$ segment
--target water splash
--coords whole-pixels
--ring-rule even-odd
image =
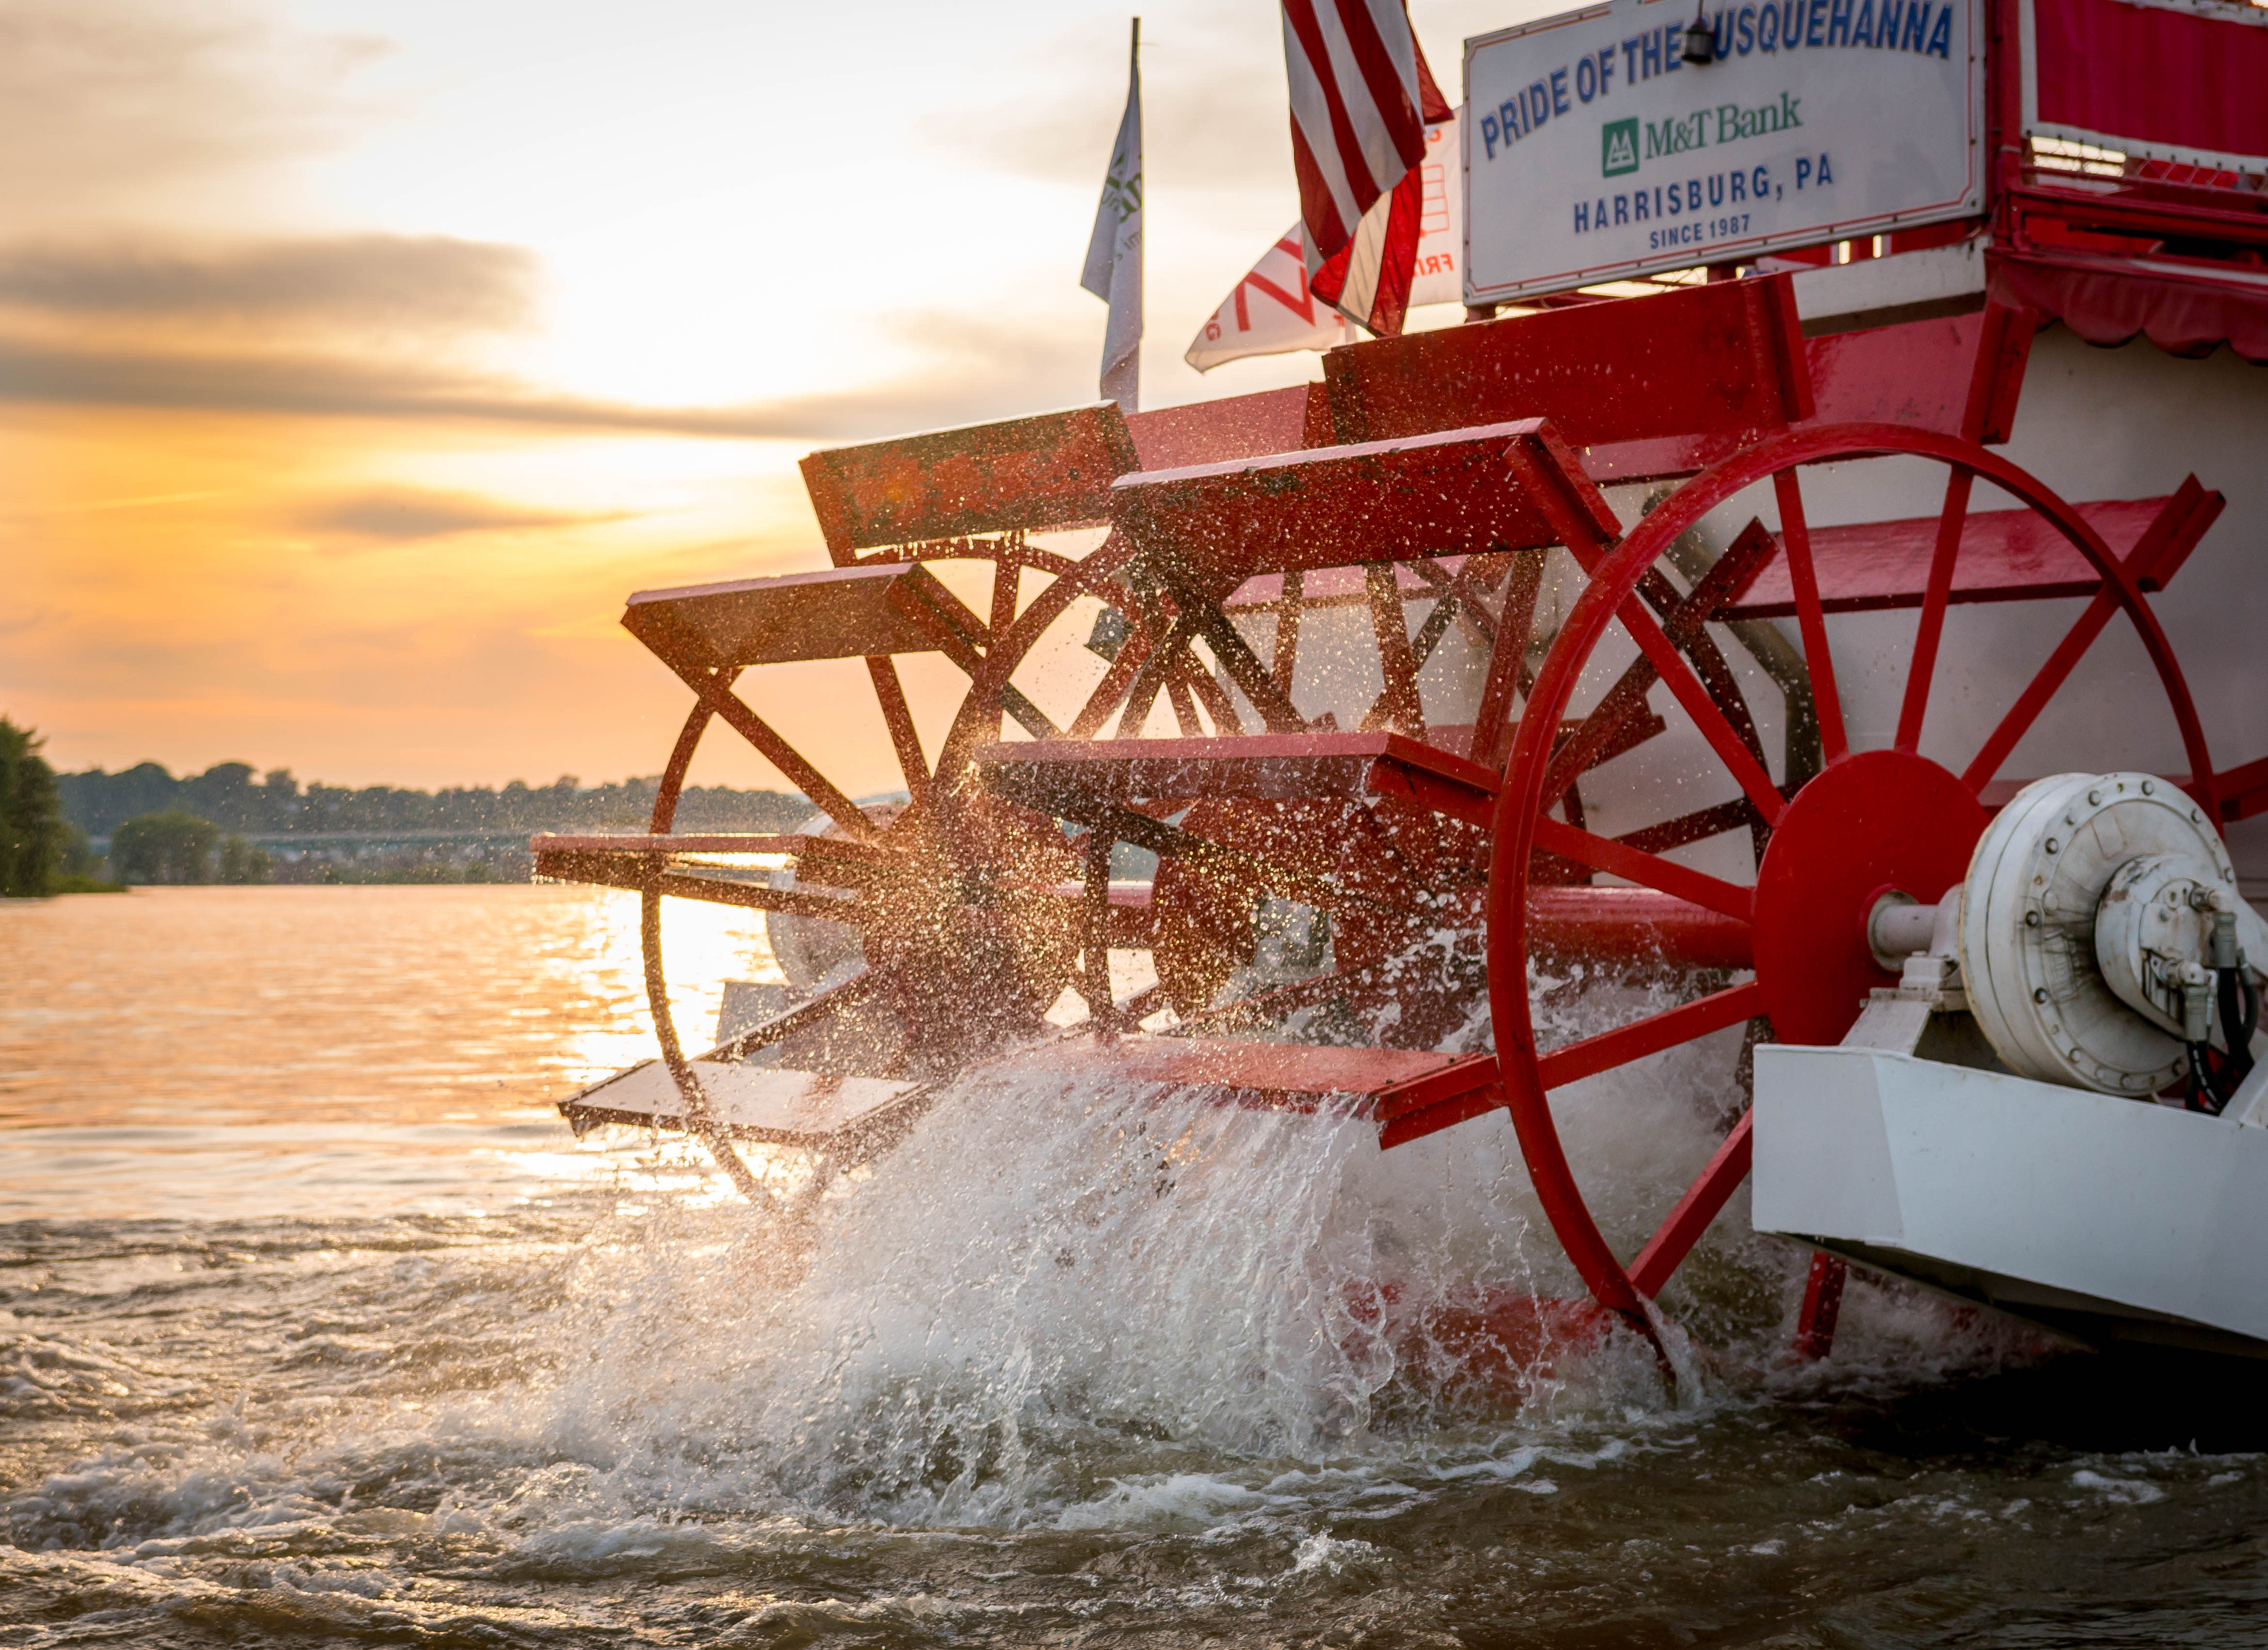
[[[1211,1516],[1231,1516],[1255,1485],[1289,1470],[1394,1456],[1444,1426],[1480,1426],[1478,1447],[1523,1400],[1564,1410],[1609,1396],[1659,1409],[1670,1400],[1648,1353],[1616,1340],[1586,1359],[1545,1321],[1532,1344],[1475,1346],[1432,1331],[1484,1299],[1573,1293],[1573,1277],[1539,1224],[1506,1129],[1469,1128],[1382,1154],[1360,1118],[1244,1109],[1171,1091],[1021,1072],[965,1079],[885,1161],[831,1189],[803,1232],[648,1231],[636,1245],[595,1247],[582,1278],[570,1338],[578,1350],[553,1397],[551,1420],[593,1456],[654,1472],[689,1461],[740,1462],[786,1506],[909,1524],[1031,1524],[1124,1504],[1129,1477],[1164,1484],[1199,1464],[1241,1463]],[[1491,1366],[1459,1391],[1457,1359]]]

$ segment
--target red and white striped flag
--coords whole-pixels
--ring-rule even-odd
[[[1450,119],[1451,111],[1432,77],[1401,0],[1282,0],[1292,138],[1311,289],[1320,298],[1377,334],[1397,334],[1403,324],[1423,212],[1423,189],[1418,169],[1425,153],[1425,127]]]
[[[1314,299],[1306,268],[1304,228],[1295,221],[1229,293],[1189,347],[1183,358],[1200,373],[1238,358],[1304,350],[1323,350],[1354,340],[1352,331],[1335,309]],[[1428,129],[1428,157],[1418,169],[1423,210],[1407,307],[1462,303],[1462,217],[1456,126],[1454,121]]]

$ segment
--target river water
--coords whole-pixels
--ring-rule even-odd
[[[1496,1119],[1381,1155],[1353,1124],[1209,1108],[1026,1077],[952,1094],[880,1164],[839,1182],[793,1227],[758,1219],[681,1148],[628,1133],[576,1143],[546,1102],[647,1050],[630,896],[549,887],[175,889],[0,906],[0,1644],[924,1645],[1155,1642],[1359,1646],[2268,1645],[2268,1411],[2257,1385],[2212,1366],[2118,1366],[1898,1289],[1854,1282],[1835,1356],[1802,1368],[1783,1359],[1802,1258],[1749,1235],[1738,1201],[1664,1300],[1683,1330],[1674,1382],[1633,1346],[1562,1349],[1478,1382],[1466,1343],[1422,1329],[1479,1290],[1557,1294],[1571,1288]],[[1708,1148],[1730,1075],[1719,1048],[1566,1092],[1562,1120],[1598,1204],[1627,1241]],[[689,1026],[714,1013],[717,980],[767,972],[760,934],[745,917],[673,911]],[[1380,1301],[1421,1332],[1381,1336]]]

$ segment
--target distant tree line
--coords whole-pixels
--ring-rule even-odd
[[[452,787],[431,792],[380,785],[357,788],[299,783],[288,769],[271,770],[258,777],[250,763],[227,762],[179,778],[154,762],[113,773],[96,769],[56,777],[63,815],[92,836],[111,836],[125,821],[152,814],[183,812],[227,832],[254,835],[455,830],[643,830],[651,816],[658,780],[642,777],[585,788],[571,775],[536,788],[517,779],[501,787]],[[813,806],[798,793],[693,786],[682,792],[674,829],[688,831],[763,831],[792,829],[812,815]]]
[[[111,835],[108,862],[117,880],[129,884],[253,884],[269,880],[275,859],[236,833],[223,834],[214,823],[177,807],[121,821]]]
[[[256,775],[251,764],[227,762],[181,778],[153,762],[113,774],[99,769],[58,776],[40,754],[41,742],[33,731],[0,718],[0,895],[33,896],[136,884],[520,880],[533,867],[524,844],[478,838],[418,841],[418,834],[640,830],[651,818],[658,781],[649,777],[586,788],[569,775],[547,786],[455,787],[431,792],[396,787],[303,786],[287,769]],[[717,786],[685,789],[674,821],[683,831],[756,832],[795,829],[811,817],[813,806],[799,794]],[[109,882],[99,879],[107,862],[91,851],[89,837],[107,839]],[[383,838],[400,834],[409,842],[324,842],[321,838]],[[267,838],[275,853],[247,838]]]
[[[56,775],[40,753],[41,742],[33,731],[0,716],[0,897],[39,897],[63,892],[90,891],[110,887],[92,876],[94,866],[84,833],[64,818]]]

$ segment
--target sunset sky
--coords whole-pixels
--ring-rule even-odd
[[[794,461],[814,446],[1092,401],[1105,310],[1076,283],[1123,93],[1127,8],[1079,0],[955,6],[644,0],[636,5],[404,0],[0,0],[0,711],[40,728],[58,768],[159,761],[181,772],[233,758],[344,784],[613,779],[658,770],[684,696],[615,622],[630,589],[824,565]],[[1314,378],[1311,355],[1233,364],[1200,379],[1180,354],[1213,306],[1295,213],[1278,11],[1268,0],[1145,8],[1150,406]],[[1528,0],[1415,4],[1417,26],[1445,85],[1457,85],[1463,35],[1554,9]],[[879,740],[846,780],[895,783]],[[718,756],[709,777],[770,784],[769,770]]]

